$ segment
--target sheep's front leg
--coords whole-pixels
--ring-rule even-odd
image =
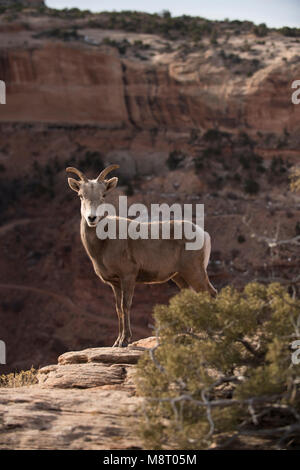
[[[111,286],[113,290],[115,298],[115,305],[118,318],[118,325],[119,329],[118,336],[114,344],[113,343],[113,347],[118,347],[119,345],[122,329],[123,331],[123,324],[122,315],[123,317],[122,308],[122,295],[121,284],[119,283],[113,283],[115,284],[111,284]]]
[[[126,347],[130,343],[132,336],[131,328],[130,323],[130,311],[135,285],[135,278],[131,278],[129,279],[125,279],[121,281],[122,298],[122,329],[121,334],[119,338],[119,342],[118,347]]]

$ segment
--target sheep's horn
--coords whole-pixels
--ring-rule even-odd
[[[77,175],[82,181],[87,182],[88,180],[88,178],[79,170],[73,167],[67,167],[66,170],[67,172],[71,172]]]
[[[115,169],[119,168],[119,165],[114,164],[109,166],[103,170],[102,170],[97,179],[98,183],[100,181],[103,181],[107,175],[109,173]]]

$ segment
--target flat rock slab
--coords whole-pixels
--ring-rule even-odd
[[[58,364],[77,364],[95,362],[108,364],[136,364],[141,355],[143,351],[139,349],[129,348],[120,348],[103,347],[99,348],[90,348],[85,350],[68,352],[61,355],[58,359]]]
[[[125,390],[107,390],[92,388],[83,390],[73,389],[64,390],[55,388],[41,389],[39,385],[7,389],[0,389],[0,449],[7,449],[110,449],[128,449],[141,447],[136,429],[137,425],[136,419],[138,406],[140,399]]]

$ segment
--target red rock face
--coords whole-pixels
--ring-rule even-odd
[[[30,51],[26,50],[15,51],[2,58],[1,74],[8,84],[8,104],[1,119],[8,120],[43,122],[91,123],[96,122],[101,123],[105,127],[112,125],[120,126],[125,119],[125,112],[122,85],[122,73],[120,61],[115,57],[103,54],[94,54],[87,51],[79,51],[75,48],[49,44],[38,50]]]
[[[288,64],[277,62],[258,71],[254,76],[237,78],[222,66],[217,66],[210,57],[204,65],[200,60],[187,59],[187,63],[179,63],[169,57],[167,63],[139,63],[122,58],[111,48],[90,49],[81,45],[77,47],[60,43],[46,43],[35,49],[1,50],[0,76],[6,81],[8,98],[6,108],[1,110],[1,121],[60,122],[88,124],[96,123],[106,129],[132,126],[140,131],[163,127],[188,132],[194,128],[209,128],[213,125],[234,131],[238,127],[244,126],[253,131],[281,133],[283,129],[296,134],[299,129],[300,109],[291,102],[291,84],[300,74],[299,63],[294,61]]]

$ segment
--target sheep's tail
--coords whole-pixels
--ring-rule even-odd
[[[206,271],[209,262],[211,251],[211,240],[210,236],[206,231],[204,234],[204,268]]]

